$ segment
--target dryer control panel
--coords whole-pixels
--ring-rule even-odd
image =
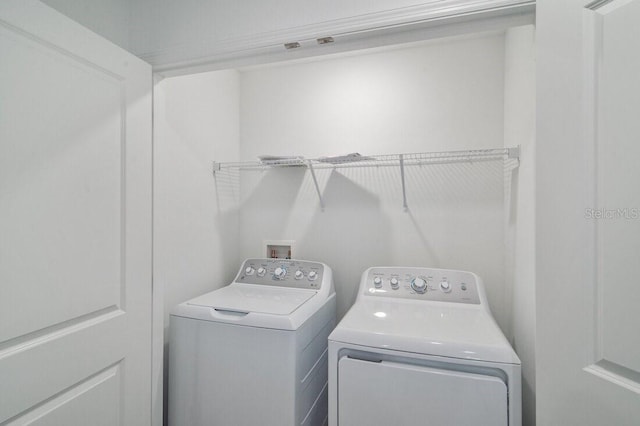
[[[366,296],[377,296],[421,300],[476,304],[481,304],[480,292],[483,291],[482,283],[478,276],[472,273],[464,271],[413,267],[375,267],[367,270],[363,275],[360,288]]]
[[[266,259],[247,259],[244,263],[237,276],[235,282],[239,283],[263,285],[317,290],[321,288],[324,277],[324,266],[322,263],[298,260],[272,259]]]

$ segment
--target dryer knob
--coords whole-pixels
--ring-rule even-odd
[[[376,276],[373,280],[373,282],[376,288],[381,288],[382,286],[382,279],[378,276]]]
[[[274,276],[278,279],[284,279],[286,275],[287,272],[285,268],[279,267],[277,268],[276,268],[274,272]]]
[[[249,266],[247,268],[246,266],[245,273],[247,275],[253,275],[255,271],[255,269],[253,267]]]
[[[298,269],[295,273],[295,279],[297,279],[298,280],[303,278],[304,276],[304,275],[303,271],[299,270]]]
[[[313,281],[313,280],[317,279],[317,272],[313,271],[310,271],[308,274],[308,279]]]
[[[427,282],[423,279],[418,277],[414,279],[413,279],[411,283],[411,287],[415,292],[420,294],[424,293],[427,289]]]
[[[390,284],[392,288],[394,290],[399,288],[399,281],[396,277],[392,277],[390,280]]]
[[[440,283],[440,287],[443,292],[447,293],[451,291],[451,286],[449,282],[447,281],[443,281]]]
[[[266,271],[267,270],[263,267],[260,267],[257,271],[257,275],[261,277],[265,275]]]

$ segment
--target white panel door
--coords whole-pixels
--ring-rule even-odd
[[[151,415],[151,71],[148,65],[35,0],[5,0],[0,3],[0,425],[149,425]]]
[[[538,182],[537,351],[538,419],[539,425],[640,425],[640,180],[640,0],[612,0],[560,2],[549,0],[538,4],[538,103],[538,162],[541,166]]]
[[[640,304],[640,123],[638,117],[640,107],[640,0],[615,0],[602,4],[593,4],[588,9],[586,35],[590,54],[586,59],[591,61],[594,72],[587,82],[587,88],[594,96],[591,122],[595,131],[592,136],[596,146],[595,224],[596,228],[596,321],[593,364],[586,371],[600,376],[605,380],[636,393],[640,405],[640,316],[638,308]]]

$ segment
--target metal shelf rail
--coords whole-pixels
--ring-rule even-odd
[[[357,154],[352,154],[336,157],[323,157],[308,159],[300,156],[288,157],[262,157],[257,161],[231,162],[213,162],[213,175],[225,169],[252,170],[261,170],[284,167],[304,167],[309,169],[319,198],[320,207],[323,211],[325,206],[315,173],[315,169],[369,167],[400,167],[404,210],[408,209],[405,181],[405,168],[409,166],[461,163],[471,163],[500,160],[505,161],[510,160],[514,168],[519,165],[520,148],[519,147],[455,151],[429,152],[364,156]]]

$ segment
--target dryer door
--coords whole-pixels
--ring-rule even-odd
[[[438,425],[460,426],[465,425],[479,425],[508,426],[507,392],[507,386],[502,380],[496,377],[472,373],[444,370],[386,361],[374,362],[344,357],[339,360],[338,385],[338,412],[339,426]]]

